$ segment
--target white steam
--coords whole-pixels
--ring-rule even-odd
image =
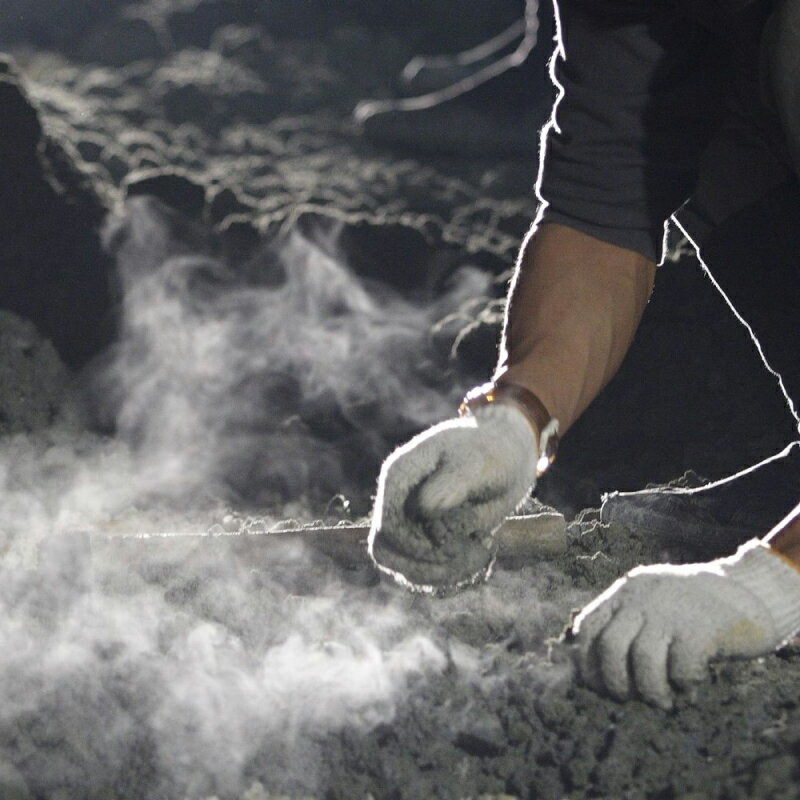
[[[465,270],[449,297],[420,308],[382,287],[369,286],[307,239],[292,235],[279,254],[264,254],[249,266],[251,279],[244,283],[208,254],[201,234],[152,201],[138,199],[109,228],[108,241],[118,260],[123,305],[122,340],[94,379],[93,396],[100,416],[116,424],[120,435],[112,440],[85,433],[73,424],[4,439],[0,453],[0,529],[3,547],[0,575],[0,759],[16,766],[35,794],[69,797],[200,797],[238,794],[270,764],[272,782],[301,794],[315,786],[315,754],[325,736],[345,728],[362,732],[393,718],[415,680],[459,668],[430,626],[408,612],[408,600],[378,587],[355,587],[301,553],[266,570],[210,548],[176,564],[147,568],[128,563],[113,549],[92,553],[85,538],[68,531],[200,527],[219,496],[293,497],[338,484],[351,468],[340,449],[343,442],[378,460],[396,432],[451,414],[455,397],[418,375],[429,325],[488,286],[486,276]],[[314,427],[329,412],[344,433],[331,442],[316,436]]]
[[[405,616],[386,602],[370,602],[369,620],[364,619],[368,598],[343,586],[327,588],[335,594],[287,608],[274,586],[249,584],[231,568],[216,576],[209,568],[199,602],[170,602],[163,586],[143,585],[135,593],[122,597],[109,592],[72,595],[70,584],[44,572],[4,592],[0,629],[4,651],[0,663],[0,732],[7,744],[2,753],[12,761],[23,761],[31,789],[50,795],[59,786],[71,797],[103,796],[122,778],[129,783],[117,788],[121,796],[201,797],[242,792],[246,775],[259,776],[259,753],[268,764],[278,748],[287,751],[290,765],[282,781],[302,780],[305,791],[313,786],[315,763],[303,758],[305,744],[344,728],[363,732],[392,718],[412,675],[443,671],[448,657],[427,638],[410,630]],[[236,611],[225,609],[223,591],[235,596]],[[141,759],[140,774],[127,774]]]
[[[422,378],[427,337],[431,324],[468,299],[486,292],[488,277],[475,269],[462,269],[450,295],[420,308],[380,285],[370,286],[306,238],[292,233],[277,253],[265,251],[247,266],[253,280],[244,285],[219,262],[202,253],[189,228],[181,229],[172,215],[154,201],[140,198],[128,203],[126,215],[111,226],[107,237],[116,253],[124,291],[124,337],[103,389],[115,405],[112,413],[124,437],[135,442],[146,461],[152,486],[191,492],[232,476],[236,488],[264,499],[275,481],[290,497],[342,485],[347,477],[338,448],[319,440],[338,436],[337,446],[345,439],[365,461],[382,459],[388,439],[452,414],[459,387],[442,387]]]

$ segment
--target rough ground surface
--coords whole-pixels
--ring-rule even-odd
[[[570,664],[547,650],[571,612],[635,564],[693,558],[619,526],[601,527],[586,513],[571,525],[569,553],[556,561],[497,571],[487,585],[443,601],[413,596],[316,555],[288,547],[253,563],[222,544],[133,566],[120,557],[90,559],[85,540],[65,530],[270,527],[280,518],[347,520],[367,513],[377,467],[392,445],[452,410],[461,392],[490,371],[508,270],[533,213],[534,160],[435,158],[366,144],[349,119],[358,98],[391,94],[395,75],[417,50],[451,50],[472,44],[515,17],[519,4],[397,3],[378,15],[373,4],[228,0],[113,2],[25,0],[0,9],[0,44],[17,58],[24,86],[10,67],[0,70],[0,88],[13,110],[14,137],[2,136],[3,279],[23,298],[10,309],[31,319],[79,373],[68,374],[52,346],[14,313],[0,314],[0,398],[3,576],[0,586],[0,796],[54,798],[329,798],[626,797],[691,798],[800,797],[800,652],[791,647],[760,662],[718,665],[698,694],[667,715],[637,702],[617,704],[576,686]],[[751,342],[691,257],[663,266],[637,342],[620,374],[564,441],[560,459],[539,494],[568,515],[599,502],[602,491],[670,481],[689,469],[716,478],[776,452],[796,434],[796,423]],[[115,215],[99,232],[104,207]],[[99,353],[115,326],[115,345]]]

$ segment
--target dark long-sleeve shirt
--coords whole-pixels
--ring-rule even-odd
[[[697,242],[729,216],[787,180],[793,172],[776,113],[770,107],[760,71],[760,35],[774,3],[768,0],[558,0],[558,41],[553,71],[560,93],[551,121],[543,134],[544,154],[537,190],[543,202],[542,220],[564,223],[609,242],[660,260],[665,222],[677,209],[680,222]]]

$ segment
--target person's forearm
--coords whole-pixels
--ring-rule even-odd
[[[771,548],[779,553],[800,570],[800,503],[790,513],[768,533],[764,540]]]
[[[561,433],[567,430],[617,371],[631,343],[652,290],[656,264],[635,252],[606,243],[563,225],[543,224],[525,241],[510,292],[506,322],[495,380],[502,379],[525,387],[538,396],[553,417],[559,418]]]

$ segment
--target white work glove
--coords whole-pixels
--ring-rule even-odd
[[[709,660],[721,658],[752,658],[772,652],[800,628],[800,573],[762,542],[755,539],[740,547],[735,555],[706,563],[676,566],[658,565],[635,568],[586,606],[574,621],[567,638],[576,644],[580,675],[590,687],[622,700],[637,696],[664,709],[672,708],[673,687],[684,690],[706,678]]]
[[[487,576],[495,555],[492,533],[521,504],[536,481],[539,452],[535,433],[523,413],[513,406],[496,403],[476,409],[471,415],[446,421],[423,432],[392,453],[382,465],[369,540],[369,553],[380,568],[400,581],[420,590],[447,590],[475,582]]]

